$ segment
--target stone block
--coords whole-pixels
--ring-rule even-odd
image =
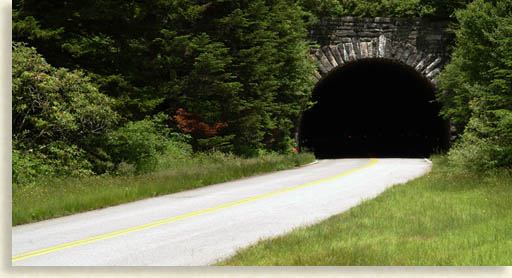
[[[400,61],[405,64],[410,55],[412,51],[411,47],[408,47],[406,46],[403,52],[400,57],[397,57],[399,61]]]
[[[404,51],[404,46],[402,45],[397,45],[396,48],[397,49],[392,52],[394,52],[393,57],[396,60],[400,60],[400,58],[402,55]]]
[[[380,35],[382,36],[379,36],[378,45],[378,57],[385,57],[386,49],[386,41],[387,41],[385,36],[384,35]]]
[[[441,63],[442,59],[442,58],[439,57],[433,61],[425,70],[425,73],[428,74],[432,71],[433,71],[435,67],[436,67]]]
[[[416,66],[415,65],[415,62],[418,55],[418,53],[414,52],[413,52],[405,62],[408,65],[412,67]]]
[[[318,65],[318,69],[321,74],[321,75],[325,75],[328,74],[329,70],[324,67],[324,65],[320,64]]]
[[[379,35],[379,33],[373,32],[361,31],[363,32],[359,32],[356,34],[360,37],[378,37]]]
[[[330,47],[328,46],[324,46],[323,48],[322,46],[322,51],[326,57],[328,61],[333,68],[337,67],[338,65],[335,59],[330,50]]]
[[[326,56],[324,55],[323,55],[320,61],[324,67],[324,69],[328,72],[332,70],[333,69],[333,65],[331,64],[330,63]]]
[[[360,50],[361,57],[364,58],[368,57],[368,49],[367,42],[360,42],[359,46]]]
[[[322,75],[317,71],[315,71],[314,76],[317,81],[321,79],[322,77]]]
[[[352,43],[345,43],[344,46],[345,50],[348,54],[349,61],[355,61],[357,58],[356,54],[354,50],[354,47]]]
[[[370,58],[374,58],[376,56],[375,53],[376,52],[374,46],[374,42],[372,41],[367,44],[368,53],[368,57]]]
[[[430,73],[426,74],[426,76],[429,80],[433,80],[438,73],[439,73],[441,69],[437,68],[433,70]]]
[[[353,30],[340,30],[336,32],[336,36],[341,37],[353,37],[357,35],[357,33]]]
[[[357,39],[353,39],[352,45],[353,51],[355,55],[355,60],[359,59],[360,57],[361,59],[361,51],[360,47],[359,42]]]
[[[417,71],[422,72],[425,67],[426,63],[427,63],[431,60],[432,56],[432,54],[429,54],[426,56],[417,64],[416,69]]]
[[[389,23],[391,22],[391,18],[387,17],[375,17],[374,20],[374,22],[381,23]]]
[[[343,65],[344,63],[342,55],[339,51],[337,46],[331,46],[333,45],[329,46],[329,47],[338,65]]]
[[[340,54],[342,55],[344,62],[349,62],[350,60],[350,58],[346,49],[345,48],[343,43],[339,43],[341,44],[337,45],[337,48]]]

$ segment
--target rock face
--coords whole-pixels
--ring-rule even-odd
[[[449,22],[445,21],[422,19],[399,19],[378,17],[374,18],[366,18],[345,17],[341,18],[324,18],[317,24],[311,28],[309,36],[311,40],[316,41],[321,47],[310,50],[310,59],[319,62],[315,78],[318,80],[325,76],[335,68],[353,62],[363,59],[384,59],[398,62],[413,68],[419,72],[436,86],[434,78],[448,61],[445,47],[452,36],[446,31]]]

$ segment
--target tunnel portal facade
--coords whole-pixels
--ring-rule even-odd
[[[322,46],[311,50],[310,59],[317,61],[318,69],[314,77],[317,81],[313,94],[314,106],[301,115],[297,136],[297,141],[300,149],[307,148],[315,152],[318,158],[355,157],[424,157],[447,148],[450,141],[450,124],[439,116],[440,106],[435,100],[436,76],[448,61],[444,48],[450,36],[444,31],[449,23],[443,22],[383,18],[363,19],[346,17],[337,19],[324,19],[311,30],[311,38]]]

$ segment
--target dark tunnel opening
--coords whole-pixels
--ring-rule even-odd
[[[317,103],[302,115],[299,138],[301,147],[312,150],[318,158],[369,157],[427,157],[432,154],[447,149],[449,144],[449,124],[439,116],[440,106],[435,101],[434,88],[430,81],[414,69],[400,63],[382,59],[368,59],[351,63],[337,68],[319,81],[313,92],[313,101]]]

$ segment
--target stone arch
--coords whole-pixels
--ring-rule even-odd
[[[309,56],[312,61],[318,61],[318,69],[314,76],[317,81],[325,77],[333,70],[346,64],[365,59],[371,59],[378,58],[390,60],[406,65],[413,68],[427,79],[436,87],[435,77],[442,69],[447,62],[444,58],[437,54],[425,52],[417,49],[417,47],[407,42],[394,41],[388,38],[384,34],[378,37],[372,38],[345,38],[341,39],[342,42],[335,45],[326,45],[320,48],[312,49]]]
[[[351,144],[357,140],[353,138],[378,138],[380,132],[376,126],[385,126],[377,120],[375,126],[364,121],[358,121],[353,125],[343,122],[343,132],[356,132],[348,137],[353,139],[343,140],[339,133],[342,129],[338,129],[332,134],[323,131],[328,130],[331,120],[325,120],[326,124],[312,124],[325,122],[321,119],[349,119],[351,114],[342,111],[351,111],[358,108],[340,107],[340,103],[354,103],[354,107],[359,107],[364,97],[359,97],[360,92],[367,92],[367,88],[354,94],[342,95],[343,100],[331,96],[340,95],[331,93],[341,90],[337,87],[325,90],[326,86],[343,86],[343,90],[350,91],[351,81],[342,85],[334,85],[340,77],[355,68],[370,67],[376,76],[376,80],[382,78],[377,71],[385,73],[382,69],[383,65],[398,73],[407,73],[407,80],[413,80],[424,87],[411,100],[405,93],[394,94],[387,98],[392,99],[389,103],[384,101],[379,102],[379,98],[374,102],[364,100],[365,104],[375,105],[383,107],[392,107],[391,111],[413,111],[410,117],[403,117],[403,122],[392,113],[381,118],[397,124],[385,125],[389,132],[384,132],[386,140],[384,144],[372,142],[368,139],[360,139],[372,145],[365,149],[370,153],[382,156],[390,155],[409,156],[414,157],[418,155],[446,149],[450,139],[450,123],[435,115],[428,106],[438,104],[430,104],[434,99],[434,93],[437,86],[435,79],[448,60],[441,54],[431,53],[420,50],[410,43],[402,41],[394,41],[383,35],[372,38],[342,38],[340,43],[325,46],[311,50],[309,58],[319,63],[315,77],[317,83],[313,93],[313,97],[317,96],[317,105],[301,114],[296,135],[296,141],[299,149],[306,147],[315,152],[318,157],[341,157],[349,154],[348,149],[359,152],[359,143],[354,143],[345,149],[341,147],[337,149],[324,139],[328,137],[336,138],[331,141],[336,143],[336,147]],[[369,135],[357,133],[356,126],[370,129]],[[400,142],[400,149],[386,148],[379,146],[391,146],[392,142]],[[333,111],[333,116],[323,117],[324,113],[319,111]],[[338,105],[336,109],[331,107],[326,107],[325,103]],[[414,109],[402,109],[413,102]],[[403,88],[408,88],[405,81],[399,92],[405,92]],[[404,99],[403,104],[397,104],[398,99]],[[361,72],[356,76],[363,76],[366,72]],[[320,148],[327,145],[328,151]],[[378,86],[386,82],[377,81]],[[387,106],[392,103],[397,106]],[[380,111],[375,108],[370,111]],[[426,99],[426,95],[433,98]],[[398,127],[403,128],[396,132]],[[427,110],[431,112],[423,114]],[[425,140],[418,136],[424,136]],[[436,123],[431,125],[426,123]]]

